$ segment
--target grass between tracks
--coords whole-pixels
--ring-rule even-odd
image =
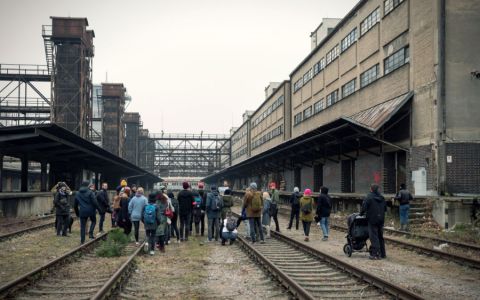
[[[121,229],[115,228],[117,229],[112,229],[109,233],[107,240],[102,242],[102,244],[98,247],[96,251],[96,255],[102,257],[117,257],[122,255],[122,252],[125,247],[130,241],[130,235],[125,235]]]

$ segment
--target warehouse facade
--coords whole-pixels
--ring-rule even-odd
[[[403,182],[418,195],[457,194],[480,194],[480,188],[480,81],[474,76],[474,71],[480,69],[480,56],[476,54],[480,41],[474,37],[480,36],[480,1],[429,0],[425,1],[399,0],[372,0],[359,2],[323,39],[315,41],[315,47],[291,73],[290,77],[276,93],[284,93],[288,84],[288,96],[283,98],[283,116],[278,116],[278,105],[273,115],[273,101],[277,101],[273,95],[240,127],[244,129],[249,144],[242,146],[248,150],[239,160],[235,159],[232,135],[232,166],[206,179],[210,181],[228,180],[236,188],[243,188],[248,181],[255,180],[264,188],[271,179],[289,191],[295,186],[312,188],[317,192],[322,184],[337,192],[365,192],[372,182],[382,186],[384,192],[394,193]],[[268,117],[258,122],[266,109]],[[284,130],[277,136],[276,127]]]

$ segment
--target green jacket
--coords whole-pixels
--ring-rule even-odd
[[[160,202],[158,199],[156,203],[158,208],[157,213],[157,218],[160,222],[156,229],[156,236],[162,236],[166,234],[167,224],[167,218],[165,215],[165,211],[168,205],[168,202],[164,203]]]
[[[276,189],[272,189],[271,192],[271,199],[272,203],[274,203],[278,204],[279,202],[279,191]]]
[[[303,196],[300,200],[300,218],[302,221],[311,222],[313,221],[315,212],[314,201],[312,197],[308,196]],[[304,212],[304,207],[306,206],[310,206],[311,211],[308,214]]]

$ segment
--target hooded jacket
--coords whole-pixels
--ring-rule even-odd
[[[369,223],[373,225],[384,225],[384,220],[386,208],[386,203],[384,197],[378,192],[369,192],[363,202],[361,211],[360,215],[365,215]]]
[[[189,215],[192,213],[193,207],[194,198],[192,192],[188,190],[184,189],[178,193],[177,199],[179,203],[179,215],[186,216],[184,215]]]
[[[312,211],[309,213],[308,214],[301,210],[300,211],[300,219],[303,221],[308,222],[312,222],[314,218],[313,219],[315,206],[314,199],[310,196],[303,196],[300,200],[300,208],[302,208],[309,205],[310,206]]]
[[[331,212],[332,202],[331,198],[328,194],[328,189],[322,189],[319,198],[316,213],[320,218],[327,217],[329,217]]]
[[[132,221],[140,221],[142,217],[142,213],[144,208],[148,203],[148,202],[145,196],[141,195],[135,195],[129,202],[128,209],[131,220]]]
[[[70,213],[70,204],[68,200],[68,194],[66,193],[62,193],[60,190],[56,193],[54,201],[56,215],[69,215]]]
[[[244,195],[243,204],[242,208],[246,208],[246,214],[247,218],[251,218],[256,217],[260,218],[262,214],[263,203],[264,201],[261,192],[253,189],[249,189]],[[259,197],[261,202],[260,204],[260,208],[261,208],[259,211],[255,212],[252,210],[252,204],[254,196],[255,193],[259,193]]]
[[[102,189],[100,189],[97,194],[96,197],[97,202],[99,206],[99,213],[102,214],[106,213],[106,212],[110,211],[110,203],[108,193],[106,190]]]
[[[221,207],[221,198],[217,190],[212,190],[211,192],[207,194],[206,207],[207,218],[210,219],[212,219],[219,218],[221,213],[222,208],[219,208],[221,209],[215,211],[211,209],[212,201],[214,201],[215,197],[219,197],[220,205]]]
[[[88,187],[82,186],[79,190],[75,195],[74,209],[77,216],[84,218],[96,215],[96,210],[98,210],[98,204],[94,194]]]
[[[296,212],[300,210],[300,204],[299,200],[301,197],[299,192],[295,192],[291,194],[290,198],[290,202],[292,209],[292,211]],[[294,200],[298,199],[298,204],[295,204],[296,201]]]

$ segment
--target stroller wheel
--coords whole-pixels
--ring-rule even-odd
[[[343,248],[344,253],[349,257],[351,257],[352,253],[352,249],[351,245],[347,244],[345,244]]]

